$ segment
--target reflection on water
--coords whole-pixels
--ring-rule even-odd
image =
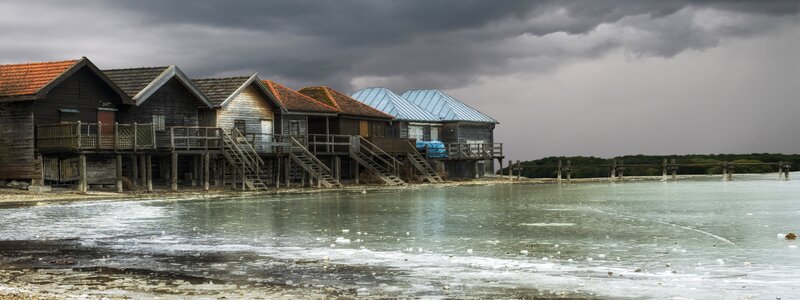
[[[487,290],[497,293],[513,288],[568,291],[605,296],[718,298],[723,297],[785,297],[796,294],[795,282],[800,282],[800,264],[796,242],[783,240],[781,233],[800,230],[800,181],[776,181],[772,175],[741,175],[731,182],[720,182],[718,178],[668,182],[643,182],[543,185],[503,185],[413,189],[362,194],[353,192],[247,197],[224,200],[96,202],[4,209],[0,224],[0,239],[9,240],[78,238],[85,245],[127,253],[147,254],[194,253],[254,253],[257,258],[328,260],[332,263],[384,267],[399,271],[388,281],[356,283],[372,295],[429,295],[445,286],[465,296]],[[265,261],[250,257],[230,266],[217,266],[253,278]],[[182,266],[184,271],[203,271]],[[136,263],[148,264],[146,257]]]

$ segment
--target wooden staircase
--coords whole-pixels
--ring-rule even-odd
[[[316,179],[319,185],[330,188],[342,186],[340,182],[333,177],[330,168],[329,168],[293,137],[290,137],[291,141],[289,155],[292,160],[310,174],[312,178]]]
[[[428,163],[416,149],[416,147],[409,141],[410,148],[407,153],[407,158],[411,163],[420,173],[424,179],[431,183],[443,183],[444,181]]]
[[[381,149],[362,137],[359,137],[356,143],[351,147],[350,156],[361,165],[372,171],[387,185],[406,185],[406,182],[399,178],[396,174],[397,166],[401,164],[390,155],[385,152]]]
[[[250,190],[267,190],[268,188],[262,179],[262,169],[264,162],[253,147],[236,127],[229,133],[222,129],[224,146],[222,153],[231,168],[236,168],[237,181],[243,181],[243,186]]]

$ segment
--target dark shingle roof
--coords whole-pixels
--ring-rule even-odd
[[[193,83],[202,91],[214,106],[219,106],[251,78],[252,77],[230,77],[226,78],[192,79]]]
[[[41,89],[79,62],[79,60],[69,60],[67,61],[45,62],[0,65],[0,97],[32,95],[37,93]]]
[[[264,80],[262,81],[267,88],[280,103],[285,108],[289,111],[315,112],[326,113],[337,113],[338,109],[329,105],[317,101],[305,95],[284,86],[268,80]]]
[[[162,67],[155,67],[135,68],[123,69],[103,70],[103,72],[108,77],[130,97],[134,97],[148,85],[169,68],[167,65]]]
[[[306,87],[298,91],[316,100],[336,108],[343,114],[355,116],[389,119],[393,119],[393,117],[358,101],[335,90],[324,86],[320,86],[316,87]]]

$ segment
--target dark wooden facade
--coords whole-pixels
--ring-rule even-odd
[[[177,79],[173,78],[156,91],[156,92],[139,106],[127,106],[121,107],[118,113],[118,119],[120,123],[153,123],[153,115],[164,116],[164,126],[196,126],[200,125],[199,116],[199,111],[204,107],[208,109],[207,105],[205,104],[188,90]]]
[[[0,166],[0,179],[22,179],[40,182],[48,171],[43,169],[43,155],[65,156],[69,153],[43,153],[37,148],[36,125],[66,122],[75,122],[96,123],[97,121],[115,123],[118,108],[129,102],[128,97],[87,59],[83,58],[65,65],[63,62],[26,64],[16,66],[31,66],[27,73],[37,75],[46,70],[51,78],[42,85],[36,87],[26,94],[12,96],[0,95]],[[31,80],[25,84],[36,84],[37,78],[26,77],[24,73],[14,80]],[[5,68],[16,67],[8,64]],[[59,70],[53,70],[58,65]]]

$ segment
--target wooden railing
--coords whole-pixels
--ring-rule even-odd
[[[161,149],[180,150],[217,150],[223,147],[221,128],[215,127],[179,126],[171,126],[162,131],[157,131],[156,136],[157,148]]]
[[[155,132],[153,124],[86,123],[78,122],[36,125],[36,146],[39,151],[88,150],[105,150],[126,151],[151,150],[155,148]]]
[[[447,153],[447,159],[491,159],[501,157],[503,157],[503,143],[485,144],[459,143],[451,143],[446,145]]]
[[[341,153],[345,154],[350,153],[353,146],[353,136],[347,135],[325,134],[311,134],[307,136],[307,143],[309,151],[315,154],[326,153]]]

